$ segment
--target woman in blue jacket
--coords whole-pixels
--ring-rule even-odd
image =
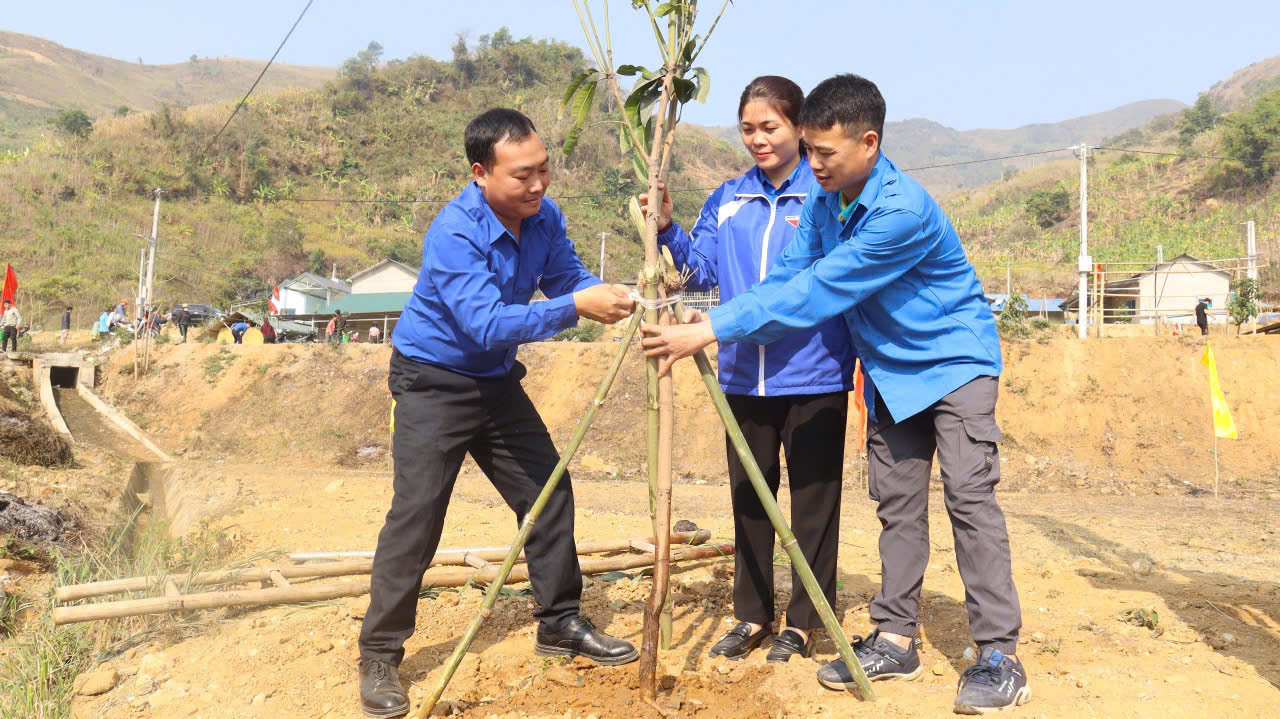
[[[721,345],[718,356],[719,378],[730,405],[775,497],[780,483],[779,448],[785,451],[791,495],[793,531],[830,604],[835,605],[836,567],[848,392],[852,389],[854,354],[846,326],[838,318],[766,346],[743,342]],[[702,292],[718,286],[725,302],[762,280],[793,236],[806,197],[815,180],[803,154],[797,121],[804,94],[794,82],[774,75],[753,79],[742,93],[738,115],[742,141],[756,163],[748,172],[721,185],[706,201],[691,234],[671,221],[672,203],[665,192],[659,223],[659,242],[670,249],[676,264],[691,274],[686,288]],[[772,633],[774,615],[774,530],[735,451],[726,443],[736,538],[734,605],[739,624],[713,646],[710,653],[740,660]],[[794,571],[792,597],[786,613],[786,628],[775,639],[767,658],[770,663],[785,662],[794,654],[811,655],[821,620]]]

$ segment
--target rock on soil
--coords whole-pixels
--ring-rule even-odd
[[[107,669],[83,674],[76,677],[74,684],[76,694],[83,696],[96,696],[107,692],[115,687],[119,679],[119,675],[115,669]]]

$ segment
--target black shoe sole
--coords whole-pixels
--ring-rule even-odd
[[[368,708],[362,705],[361,710],[363,716],[373,719],[386,719],[392,717],[397,717],[406,715],[409,712],[410,706],[407,700],[402,707],[396,707],[392,709],[380,710]]]
[[[913,672],[904,674],[900,673],[896,674],[883,674],[867,678],[872,682],[879,681],[913,681],[919,679],[923,674],[923,664]],[[857,685],[854,681],[846,682],[830,682],[818,676],[819,683],[826,688],[839,691],[857,691]]]
[[[1024,685],[1015,695],[1013,703],[1005,706],[997,707],[987,707],[956,703],[953,711],[958,714],[971,715],[978,715],[1003,711],[1010,710],[1025,704],[1031,700],[1031,690],[1029,685]]]
[[[535,642],[535,655],[549,657],[584,657],[598,664],[606,666],[615,666],[628,664],[638,659],[639,651],[634,649],[628,654],[618,657],[599,657],[586,654],[576,650],[554,647]]]

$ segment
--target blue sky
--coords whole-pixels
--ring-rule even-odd
[[[739,90],[756,74],[785,74],[807,89],[834,72],[856,72],[877,81],[887,99],[890,119],[925,117],[959,129],[1012,127],[1035,122],[1053,122],[1144,99],[1172,98],[1191,103],[1199,92],[1243,66],[1280,53],[1280,2],[1094,1],[1063,2],[1001,1],[878,3],[735,0],[701,61],[712,73],[712,94],[707,105],[690,108],[685,119],[706,124],[732,124]],[[9,2],[0,17],[0,28],[46,37],[66,46],[133,61],[140,56],[148,63],[180,62],[195,55],[268,58],[306,0],[224,0],[208,2],[65,0],[54,4]],[[506,24],[517,37],[554,38],[582,45],[580,28],[570,0],[471,0],[464,2],[365,0],[317,0],[280,56],[281,62],[335,66],[374,39],[384,46],[387,59],[417,54],[447,58],[456,31],[469,31],[473,39]],[[616,61],[653,64],[652,38],[627,0],[613,0]],[[712,0],[702,0],[705,25],[719,5]]]

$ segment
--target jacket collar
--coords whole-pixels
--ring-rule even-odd
[[[493,211],[478,184],[473,179],[458,197],[460,202],[476,219],[489,243],[493,244],[504,236],[509,236],[510,233]],[[544,210],[541,206],[538,213],[522,221],[522,234],[536,223],[542,220]]]
[[[788,194],[808,194],[808,186],[812,184],[812,171],[809,167],[808,163],[802,156],[801,160],[776,191],[775,195]],[[767,177],[758,166],[754,166],[743,175],[736,195],[768,195],[772,186]]]
[[[882,152],[876,162],[871,173],[857,199],[842,211],[842,198],[839,192],[831,192],[821,191],[830,210],[842,224],[848,223],[857,212],[859,205],[867,211],[875,204],[885,186],[897,181],[898,169]]]

